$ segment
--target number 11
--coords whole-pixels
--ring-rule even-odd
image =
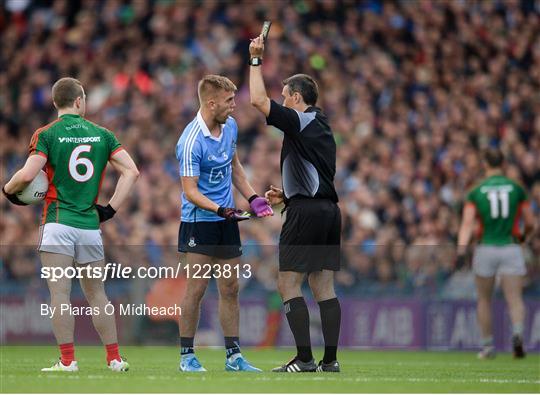
[[[488,200],[490,201],[490,210],[492,218],[499,218],[499,200],[501,207],[501,218],[508,218],[509,212],[509,192],[506,190],[492,190],[487,193]]]

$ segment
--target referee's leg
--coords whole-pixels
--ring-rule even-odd
[[[323,270],[310,273],[308,277],[308,281],[314,297],[319,304],[323,336],[325,344],[325,350],[323,360],[323,364],[329,364],[337,361],[337,350],[339,339],[341,316],[341,310],[340,305],[335,293],[334,286],[334,271],[328,270]]]
[[[313,360],[310,337],[309,322],[309,312],[301,291],[301,287],[306,273],[302,273],[291,271],[280,271],[278,277],[278,289],[283,300],[286,315],[289,325],[294,337],[297,349],[297,356],[299,360],[306,363]]]

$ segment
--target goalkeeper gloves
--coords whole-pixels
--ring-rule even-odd
[[[109,204],[106,206],[104,206],[97,204],[95,206],[98,213],[100,223],[106,221],[110,219],[116,214],[116,210]]]
[[[273,210],[269,205],[266,199],[255,194],[248,199],[252,211],[259,217],[273,216]]]
[[[237,222],[250,219],[250,217],[249,213],[244,212],[244,211],[233,208],[219,207],[216,213],[221,217],[222,217],[229,221],[233,222]]]
[[[29,205],[19,200],[19,199],[16,194],[10,194],[5,191],[5,187],[2,187],[2,191],[3,193],[9,201],[13,204],[21,206],[24,206]]]

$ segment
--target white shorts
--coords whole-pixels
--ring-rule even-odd
[[[497,274],[519,276],[526,274],[526,268],[523,254],[521,246],[516,244],[512,244],[503,246],[489,245],[480,245],[475,248],[473,259],[473,272],[477,275],[483,277],[493,277]]]
[[[81,264],[103,260],[104,254],[101,233],[100,229],[92,230],[82,229],[56,223],[45,223],[40,230],[41,236],[38,251],[50,252],[69,256],[73,257],[75,262]]]

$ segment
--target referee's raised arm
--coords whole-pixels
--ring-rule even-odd
[[[264,114],[266,118],[269,116],[271,107],[270,100],[267,95],[261,70],[264,48],[264,41],[261,33],[257,38],[253,39],[249,47],[250,57],[249,63],[250,65],[250,75],[249,80],[250,98],[251,104]]]
[[[289,86],[284,86],[283,91],[284,101],[282,105],[268,98],[265,88],[261,69],[262,61],[262,56],[264,49],[264,43],[262,35],[252,40],[250,47],[250,94],[251,104],[265,115],[267,124],[274,126],[286,134],[293,136],[300,132],[302,128],[302,121],[312,120],[312,116],[306,116],[300,115],[300,112],[304,112],[309,106],[305,103],[303,98],[299,92],[292,92]]]

